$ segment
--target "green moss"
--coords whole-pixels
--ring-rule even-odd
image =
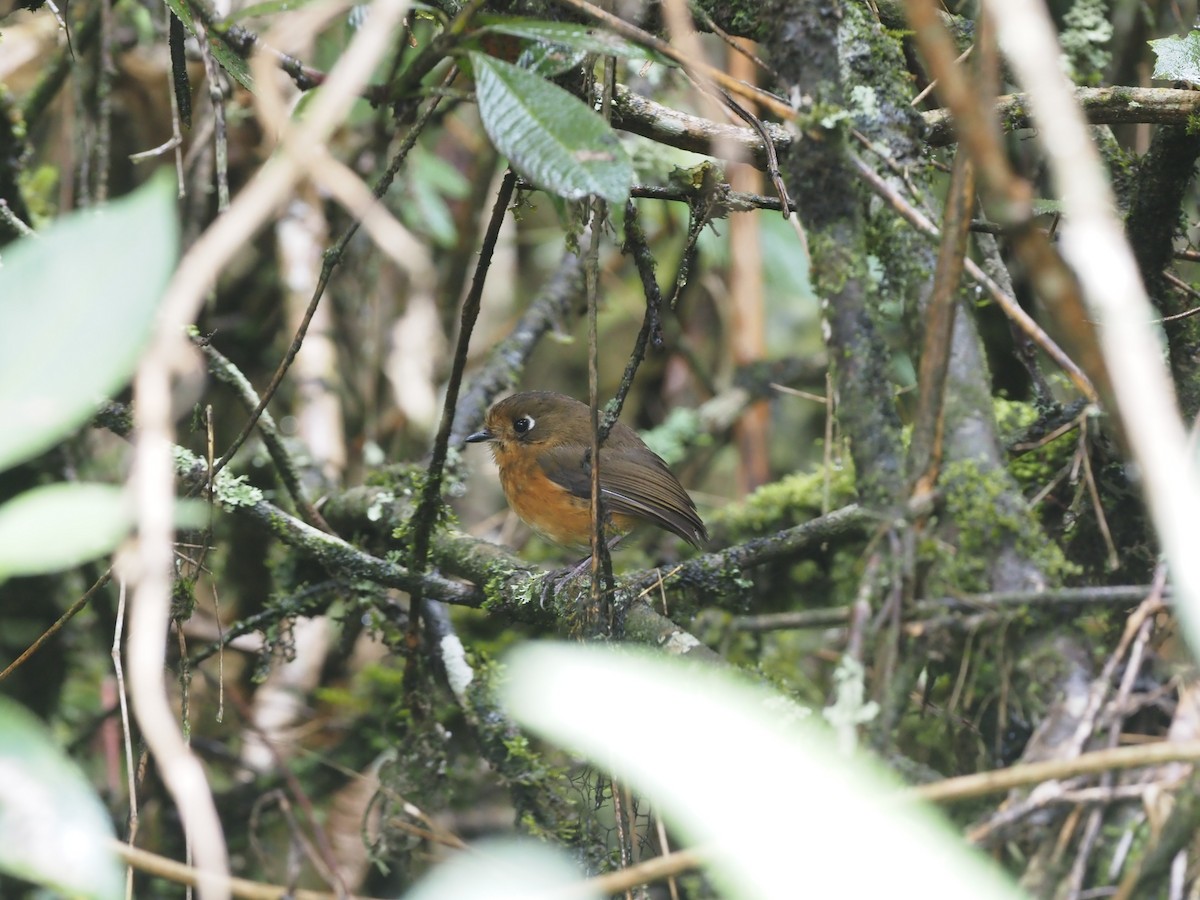
[[[978,461],[955,461],[944,467],[939,485],[943,493],[943,517],[953,528],[953,545],[947,542],[947,529],[940,529],[941,538],[922,540],[920,550],[924,561],[931,566],[926,591],[931,595],[987,591],[991,586],[988,581],[992,563],[1000,549],[1010,547],[1038,568],[1051,583],[1056,583],[1079,570],[1066,559],[1058,545],[1048,539],[1034,517],[1017,496],[1014,485],[1006,470],[985,469]]]
[[[171,605],[171,619],[176,622],[182,622],[190,619],[196,605],[195,588],[196,578],[180,576],[175,579],[172,586]]]
[[[1072,430],[1037,448],[1013,457],[1008,464],[1009,471],[1026,494],[1038,491],[1057,475],[1070,460],[1075,451],[1077,443],[1077,433]],[[1040,417],[1035,405],[995,397],[993,404],[997,425],[998,436],[1002,444],[1009,445],[1018,440]]]
[[[251,485],[244,476],[235,476],[226,468],[218,473],[214,483],[214,496],[218,503],[225,509],[254,506],[261,502],[264,498],[261,490]],[[182,474],[189,474],[204,463],[197,455],[181,447],[176,446],[173,451],[175,469]]]
[[[835,466],[827,475],[824,470],[810,473],[794,473],[757,489],[740,504],[719,511],[712,517],[714,524],[720,523],[735,535],[762,535],[776,532],[780,527],[809,520],[821,514],[827,489],[830,508],[836,508],[853,501],[855,497],[855,481],[853,467],[848,458],[843,464]]]
[[[1092,85],[1099,84],[1111,61],[1111,53],[1108,46],[1113,36],[1113,26],[1108,8],[1109,0],[1075,0],[1063,16],[1063,27],[1059,34],[1060,44],[1073,76],[1079,83]]]
[[[47,223],[54,217],[57,207],[60,173],[58,167],[44,164],[31,169],[21,170],[18,174],[18,185],[27,205],[32,221],[27,224],[35,228]]]
[[[546,572],[530,575],[524,570],[518,569],[504,562],[497,562],[487,567],[487,574],[483,589],[485,598],[483,605],[484,609],[525,605],[534,602],[540,602],[547,578],[552,573]]]
[[[691,449],[708,446],[712,443],[712,437],[704,429],[702,420],[697,410],[689,408],[678,407],[673,409],[662,423],[653,429],[643,432],[641,436],[648,446],[671,466],[677,465],[686,460]]]
[[[809,234],[810,253],[812,261],[812,282],[823,296],[832,297],[842,294],[851,280],[858,280],[865,284],[871,282],[871,272],[866,259],[857,259],[851,250],[825,231],[815,231]]]
[[[426,469],[417,464],[405,464],[389,467],[372,478],[372,485],[385,488],[397,498],[404,497],[412,501],[410,505],[414,511],[417,507],[429,477]],[[392,536],[396,542],[401,561],[407,563],[412,540],[415,516],[411,515],[393,529]],[[442,495],[448,492],[461,492],[461,479],[458,466],[459,458],[456,453],[448,456],[441,486]],[[436,531],[457,525],[457,518],[446,503],[440,501],[434,510],[431,530]]]

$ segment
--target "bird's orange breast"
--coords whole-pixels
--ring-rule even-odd
[[[590,545],[591,527],[590,502],[576,496],[547,476],[537,461],[535,452],[526,447],[507,447],[498,443],[493,446],[501,484],[509,505],[532,530],[549,541],[572,548],[584,548]],[[631,529],[636,520],[624,515],[610,516],[609,532],[623,533]]]

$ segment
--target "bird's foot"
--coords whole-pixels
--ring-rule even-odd
[[[577,579],[589,570],[592,558],[590,555],[569,569],[558,570],[548,574],[542,585],[540,600],[540,606],[544,609],[547,601],[562,587]]]

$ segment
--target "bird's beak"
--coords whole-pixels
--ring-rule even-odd
[[[495,434],[486,428],[468,436],[465,440],[469,443],[474,443],[495,440]]]

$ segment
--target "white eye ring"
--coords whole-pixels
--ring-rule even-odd
[[[527,416],[522,416],[513,421],[514,431],[519,435],[524,435],[533,430],[537,421],[533,417]]]

